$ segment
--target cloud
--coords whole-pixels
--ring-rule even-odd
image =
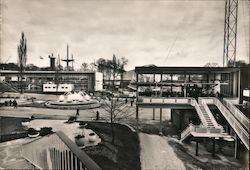
[[[108,1],[50,0],[4,0],[3,21],[2,43],[1,60],[11,56],[13,61],[16,61],[16,47],[19,41],[21,31],[24,31],[28,41],[28,61],[37,65],[47,66],[50,62],[46,60],[40,61],[38,56],[47,56],[51,53],[60,54],[61,58],[66,57],[66,44],[69,43],[70,47],[70,53],[73,53],[76,61],[74,66],[79,67],[82,62],[92,62],[100,57],[111,58],[114,53],[118,56],[124,56],[128,58],[129,62],[127,68],[131,69],[138,65],[153,64],[165,66],[176,66],[189,65],[202,66],[209,60],[222,64],[223,35],[224,21],[224,1],[207,1],[205,2],[197,1]],[[240,56],[246,56],[249,44],[249,33],[243,30],[249,30],[249,13],[245,12],[245,17],[240,11],[238,30],[238,44],[237,53]],[[168,51],[174,42],[176,38],[176,41],[168,58],[164,64],[164,58],[168,55]]]

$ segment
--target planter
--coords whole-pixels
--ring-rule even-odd
[[[25,129],[27,130],[29,128],[30,122],[26,121],[28,122],[21,122],[21,124],[24,128]]]
[[[75,142],[77,146],[84,146],[84,140],[85,136],[83,135],[77,135],[75,138]]]
[[[28,135],[30,138],[34,138],[39,136],[40,134],[41,133],[36,130],[32,128],[29,128],[28,131]]]
[[[29,134],[27,135],[31,138],[35,138],[39,136],[41,134],[38,132],[35,134]]]
[[[90,143],[91,142],[95,142],[97,137],[95,133],[90,133],[88,137]]]

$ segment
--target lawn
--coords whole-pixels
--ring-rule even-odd
[[[89,148],[85,150],[89,155],[93,159],[104,169],[126,169],[131,170],[129,169],[137,170],[141,169],[140,166],[140,149],[138,135],[136,132],[132,132],[127,126],[118,124],[113,124],[114,126],[114,132],[115,136],[114,145],[112,142],[111,125],[110,123],[96,122],[87,122],[88,124],[87,128],[91,128],[94,131],[101,137],[102,141],[102,142],[98,147],[106,154],[94,154],[92,153],[96,153]],[[93,150],[96,149],[93,146]],[[97,152],[100,153],[102,152]]]

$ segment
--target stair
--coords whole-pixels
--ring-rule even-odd
[[[19,93],[18,89],[17,89],[10,84],[9,84],[5,82],[6,83],[0,83],[0,87],[1,91],[0,89],[1,93],[8,92],[6,91],[11,92],[15,92]]]
[[[207,127],[210,128],[215,128],[210,118],[203,105],[199,105],[199,106],[204,117],[207,124]]]

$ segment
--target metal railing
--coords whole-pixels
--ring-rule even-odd
[[[28,143],[24,144],[22,147],[22,156],[31,163],[35,166],[40,169],[74,169],[85,170],[89,169],[94,170],[100,170],[101,168],[83,151],[74,143],[62,132],[58,132],[48,135]]]
[[[249,119],[234,105],[235,101],[235,99],[225,99],[224,98],[223,103],[236,118],[244,127],[249,133]]]
[[[241,140],[247,148],[249,151],[249,133],[244,129],[240,123],[226,107],[216,98],[213,98],[214,103],[218,108],[225,118],[229,123]]]

